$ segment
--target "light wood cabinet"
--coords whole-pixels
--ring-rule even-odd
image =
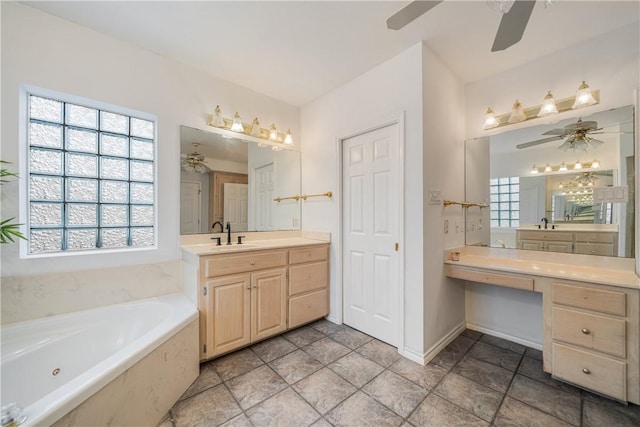
[[[200,360],[210,359],[248,345],[326,316],[329,311],[329,283],[328,244],[297,248],[251,251],[199,256],[198,263],[198,305],[200,313]]]
[[[617,251],[618,233],[610,231],[569,231],[547,230],[517,230],[516,235],[516,244],[519,249],[554,252],[583,254],[605,256],[617,256]]]
[[[640,398],[638,309],[639,303],[638,291],[629,289],[582,283],[552,281],[551,286],[551,363],[551,372],[555,377],[622,401],[638,402]]]

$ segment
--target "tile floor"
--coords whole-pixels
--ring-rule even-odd
[[[413,426],[578,426],[589,427],[640,426],[640,406],[626,406],[554,380],[542,370],[541,351],[467,329],[425,367],[398,356],[396,349],[356,330],[322,320],[201,365],[201,374],[161,422],[160,427],[207,426]]]

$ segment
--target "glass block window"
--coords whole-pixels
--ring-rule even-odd
[[[490,179],[490,223],[491,227],[508,227],[515,228],[519,227],[519,177],[507,177],[505,178],[498,178]]]
[[[34,255],[55,252],[94,250],[116,248],[154,247],[156,234],[155,177],[155,121],[123,113],[117,108],[104,108],[45,97],[27,93],[28,195],[29,203],[28,210],[29,254]]]

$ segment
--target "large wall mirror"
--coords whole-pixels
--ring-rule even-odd
[[[228,136],[228,132],[219,132],[213,127],[209,132],[181,125],[180,129],[181,147],[181,193],[180,198],[181,234],[218,232],[230,221],[232,231],[259,231],[296,230],[301,228],[301,211],[299,202],[294,200],[275,201],[275,197],[285,197],[300,194],[301,182],[301,157],[299,152],[282,148],[276,151],[271,146]]]
[[[465,244],[470,245],[609,256],[634,257],[635,217],[634,107],[627,106],[543,125],[533,126],[466,141],[465,146],[465,196],[467,201],[488,204],[485,208],[473,207],[465,208]]]

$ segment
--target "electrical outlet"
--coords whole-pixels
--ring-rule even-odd
[[[446,219],[444,221],[444,232],[446,235],[449,231],[449,221],[450,220]]]

